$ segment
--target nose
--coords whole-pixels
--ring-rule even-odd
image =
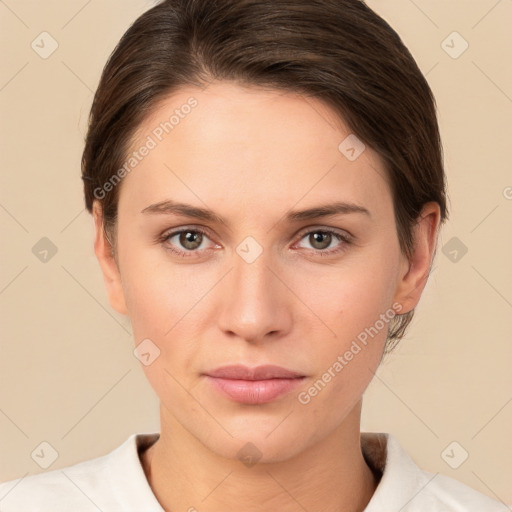
[[[218,325],[225,334],[254,343],[269,339],[276,339],[282,336],[290,330],[292,322],[292,296],[282,279],[278,278],[279,270],[272,262],[269,254],[264,251],[255,261],[249,263],[237,254],[233,254],[233,268],[223,280],[222,287],[219,291],[221,298],[221,304],[218,319]]]

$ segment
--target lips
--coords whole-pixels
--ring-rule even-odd
[[[207,381],[224,396],[235,402],[252,405],[258,405],[270,402],[287,394],[297,387],[306,378],[302,374],[282,367],[271,365],[265,365],[252,368],[241,365],[220,367],[205,374]]]
[[[207,376],[228,379],[247,380],[252,381],[256,380],[279,379],[291,379],[305,377],[302,374],[289,370],[285,368],[273,365],[264,365],[253,368],[251,368],[241,365],[233,365],[220,367],[212,371],[206,372]]]

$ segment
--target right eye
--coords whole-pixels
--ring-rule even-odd
[[[161,241],[165,249],[181,257],[193,257],[195,253],[211,250],[213,247],[205,248],[203,242],[210,238],[204,230],[197,228],[182,228],[167,232],[161,237]]]

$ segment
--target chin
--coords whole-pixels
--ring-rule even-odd
[[[248,468],[253,467],[256,463],[261,464],[283,462],[292,458],[302,451],[302,447],[300,442],[298,442],[297,437],[283,431],[283,435],[279,436],[272,434],[268,437],[266,433],[256,433],[252,435],[248,431],[238,437],[230,438],[228,442],[227,438],[216,440],[209,438],[205,444],[211,451],[222,457],[239,462]]]

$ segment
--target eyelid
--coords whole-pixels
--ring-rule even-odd
[[[211,233],[209,229],[201,226],[191,225],[181,225],[183,226],[178,226],[174,228],[170,228],[164,231],[158,238],[167,238],[175,235],[185,231],[192,231],[201,233],[211,239],[215,237]]]
[[[328,232],[339,235],[339,236],[347,239],[351,241],[354,240],[354,236],[348,231],[333,227],[324,225],[314,225],[312,226],[308,226],[300,230],[296,236],[302,238],[303,236],[312,232]]]

